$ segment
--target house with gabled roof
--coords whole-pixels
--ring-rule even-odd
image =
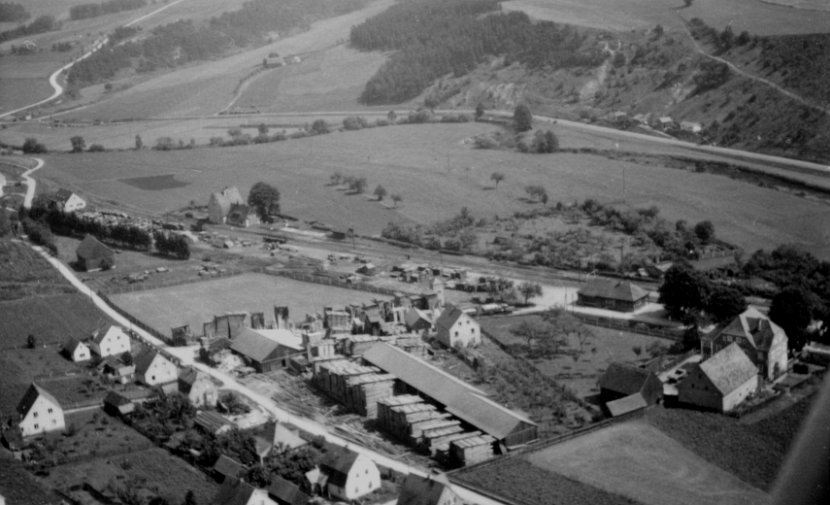
[[[212,472],[219,482],[223,482],[228,479],[237,479],[247,468],[245,465],[226,455],[221,454],[217,459],[212,468]]]
[[[172,361],[156,350],[152,350],[135,357],[136,375],[137,380],[142,383],[149,386],[153,386],[170,383],[176,381],[178,377],[178,368]]]
[[[429,331],[433,326],[432,318],[428,312],[412,307],[410,307],[405,311],[403,319],[408,331],[412,332],[423,333]]]
[[[289,358],[303,352],[302,338],[295,335],[290,330],[280,329],[262,329],[256,330],[249,328],[244,328],[231,342],[230,350],[240,355],[260,373],[281,369],[287,367]]]
[[[218,224],[224,224],[232,205],[245,204],[239,191],[236,187],[226,187],[218,192],[212,193],[209,199],[208,206],[208,218],[211,223]]]
[[[131,344],[129,336],[125,333],[122,327],[115,325],[111,325],[105,330],[100,328],[94,332],[88,344],[91,350],[98,356],[102,358],[109,356],[120,355],[131,350]]]
[[[644,368],[617,362],[612,362],[600,378],[598,384],[600,391],[600,398],[603,403],[607,403],[635,394],[642,396],[645,405],[650,405],[658,402],[662,396],[663,390],[662,382],[655,373]]]
[[[626,312],[633,311],[641,307],[647,302],[648,292],[639,286],[628,281],[623,280],[595,278],[589,282],[578,291],[578,304],[580,305]]]
[[[84,209],[87,204],[85,200],[73,192],[65,188],[61,188],[48,198],[51,207],[63,212],[72,212]]]
[[[463,503],[458,496],[452,489],[449,481],[445,475],[441,474],[430,474],[424,477],[410,473],[406,477],[400,488],[397,505],[457,505]]]
[[[97,364],[97,368],[104,376],[112,381],[125,384],[134,380],[136,367],[134,362],[125,363],[123,360],[113,356],[108,356]]]
[[[195,407],[210,406],[215,406],[218,398],[218,387],[208,375],[200,372],[191,366],[182,371],[178,378],[178,383],[179,393],[187,397]]]
[[[701,351],[704,358],[711,356],[733,343],[737,343],[759,370],[762,377],[770,381],[787,370],[788,338],[785,331],[754,307],[750,307],[737,316],[721,329],[701,338]]]
[[[373,492],[381,487],[381,479],[379,470],[373,461],[366,455],[346,449],[336,449],[328,451],[319,466],[320,472],[324,482],[321,482],[321,486],[329,496],[348,501],[354,500]]]
[[[268,492],[263,489],[259,489],[239,479],[227,479],[223,483],[219,490],[210,503],[212,505],[277,505],[277,503],[268,496]]]
[[[90,272],[101,270],[107,270],[115,267],[114,256],[114,251],[102,243],[92,235],[88,233],[76,249],[76,265],[79,270]]]
[[[271,475],[271,483],[268,489],[268,495],[280,505],[307,505],[310,501],[312,497],[301,491],[297,485],[277,475]]]
[[[217,436],[227,432],[234,428],[236,425],[232,422],[220,414],[210,411],[198,411],[194,419],[194,426],[200,429],[204,432],[210,435]]]
[[[447,304],[435,323],[436,335],[436,339],[444,345],[451,348],[460,345],[465,347],[478,345],[481,341],[481,333],[479,323],[469,315],[452,304]]]
[[[19,416],[18,426],[23,437],[38,435],[48,432],[61,431],[66,427],[63,409],[57,399],[47,391],[33,382],[17,405],[17,412]]]
[[[114,415],[127,416],[135,411],[135,404],[127,397],[115,391],[109,391],[103,401],[104,410]]]
[[[732,410],[758,389],[759,381],[757,368],[737,343],[732,343],[706,360],[696,364],[689,368],[686,377],[677,384],[679,402],[709,410],[724,412]]]
[[[260,220],[253,207],[243,204],[232,204],[226,218],[227,224],[238,227],[247,228],[260,223]]]
[[[67,357],[74,362],[80,362],[89,361],[91,358],[91,350],[85,343],[74,338],[70,338],[63,347],[63,351],[66,356]]]

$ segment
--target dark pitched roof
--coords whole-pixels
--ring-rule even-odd
[[[255,491],[254,487],[238,479],[226,479],[211,502],[212,505],[247,505]]]
[[[425,477],[409,473],[405,479],[400,489],[397,505],[437,505],[445,491],[454,494],[446,477],[442,475],[432,475]]]
[[[219,456],[212,469],[216,472],[227,477],[237,478],[241,472],[247,469],[247,467],[241,463],[223,454]]]
[[[150,350],[150,351],[143,353],[135,358],[134,362],[136,369],[136,373],[140,374],[144,374],[148,369],[154,360],[157,356],[165,360],[169,361],[169,359],[159,352],[154,350]]]
[[[64,350],[69,353],[74,353],[78,346],[82,345],[86,346],[87,345],[72,336],[67,341],[64,346]]]
[[[233,423],[217,413],[209,411],[202,411],[197,413],[194,419],[194,424],[202,428],[209,433],[215,433],[225,426],[232,426]]]
[[[66,203],[70,199],[73,194],[73,192],[65,188],[61,188],[55,192],[52,198],[54,202]]]
[[[437,331],[448,331],[457,320],[464,315],[464,312],[452,304],[447,304],[436,321],[435,326]]]
[[[34,383],[32,383],[18,404],[17,409],[18,413],[25,416],[39,397],[42,396],[60,407],[60,404],[55,397],[39,386]]]
[[[282,505],[305,505],[310,501],[311,497],[301,491],[299,487],[293,483],[277,475],[272,475],[271,480],[271,484],[268,489],[268,494]]]
[[[118,407],[132,403],[132,401],[128,398],[115,391],[109,391],[104,398],[103,403],[114,406],[114,407]]]
[[[281,344],[260,334],[254,330],[246,328],[231,341],[231,349],[257,362],[264,362],[274,357]]]
[[[775,337],[781,335],[786,339],[786,334],[781,327],[770,321],[768,317],[752,307],[751,307],[734,318],[718,335],[722,334],[734,336],[746,339],[755,348],[764,351],[769,349]]]
[[[732,343],[705,361],[699,364],[700,369],[720,393],[725,396],[733,391],[753,377],[758,374],[758,370],[749,358],[737,343]]]
[[[537,425],[524,416],[508,409],[486,398],[486,394],[451,375],[400,349],[384,343],[377,343],[362,355],[364,360],[394,375],[400,380],[445,406],[446,411],[482,431],[499,439],[504,439],[521,425],[532,426]]]
[[[113,258],[114,252],[108,247],[99,241],[92,235],[87,235],[85,237],[76,250],[77,256],[84,259],[91,259],[105,257]]]
[[[628,281],[607,279],[602,279],[598,278],[591,281],[579,290],[579,295],[632,302],[637,301],[648,296],[648,292],[642,288]]]
[[[604,389],[625,395],[630,395],[641,391],[646,380],[652,372],[648,370],[634,366],[616,362],[613,362],[600,378],[598,384],[601,389]]]
[[[328,481],[334,485],[340,487],[344,487],[350,470],[358,457],[358,453],[345,449],[336,449],[328,452],[325,458],[320,464],[321,471],[325,473],[328,477]]]

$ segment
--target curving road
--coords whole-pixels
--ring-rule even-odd
[[[326,426],[295,415],[281,408],[270,398],[254,391],[223,372],[194,361],[195,353],[194,347],[172,348],[145,331],[132,325],[131,322],[107,304],[100,296],[81,281],[70,268],[39,246],[31,246],[36,251],[58,271],[81,293],[88,297],[102,311],[119,324],[132,329],[146,343],[166,351],[182,360],[183,364],[191,365],[220,381],[224,389],[231,389],[245,395],[278,420],[291,423],[313,434],[322,436],[332,443],[366,455],[378,464],[402,473],[412,473],[424,476],[428,475],[428,470],[405,464],[332,434]],[[467,503],[483,505],[505,505],[504,503],[482,495],[459,485],[454,485],[453,490]]]

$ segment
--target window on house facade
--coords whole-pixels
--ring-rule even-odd
[[[35,411],[33,414],[33,417],[36,418],[38,417],[38,412]]]
[[[34,424],[34,428],[35,430],[39,429],[39,425],[38,424]]]
[[[53,413],[53,408],[49,408],[48,411],[48,413],[51,413],[49,414]]]

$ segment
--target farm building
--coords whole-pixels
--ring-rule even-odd
[[[114,251],[99,241],[93,236],[88,234],[79,245],[76,250],[77,264],[78,269],[89,272],[114,268]]]
[[[182,372],[178,378],[178,383],[179,393],[187,397],[192,404],[197,407],[208,406],[215,406],[218,396],[218,390],[216,385],[207,374],[202,373],[191,367],[189,367]]]
[[[218,338],[234,339],[239,333],[245,329],[245,322],[249,316],[248,312],[237,312],[219,315],[215,315],[212,321],[205,322],[203,325],[203,335],[209,339]]]
[[[63,348],[65,355],[74,362],[80,362],[89,361],[91,358],[91,352],[89,346],[82,342],[74,338],[70,338]]]
[[[655,374],[647,369],[621,363],[613,362],[599,379],[598,384],[600,391],[600,398],[603,403],[608,403],[632,395],[640,395],[643,399],[645,405],[650,405],[658,402],[662,396],[663,390],[663,384]]]
[[[680,128],[681,130],[693,133],[700,133],[703,129],[702,123],[691,121],[680,121]]]
[[[200,429],[204,432],[211,435],[216,436],[231,430],[234,424],[218,413],[210,411],[198,411],[194,419],[194,426]]]
[[[397,505],[456,505],[462,502],[452,489],[449,480],[442,474],[431,474],[424,477],[414,474],[408,474],[400,488]]]
[[[69,190],[61,188],[53,194],[46,197],[49,206],[62,212],[72,212],[84,209],[87,205],[86,201],[76,194]]]
[[[629,281],[606,279],[594,279],[580,289],[577,294],[578,298],[578,304],[581,305],[626,312],[635,310],[646,303],[648,295],[647,291]]]
[[[126,416],[135,411],[135,404],[128,398],[115,391],[109,391],[103,401],[103,406],[104,410],[112,415],[122,416]]]
[[[297,431],[289,428],[284,424],[276,421],[271,421],[265,424],[265,431],[261,436],[256,437],[266,442],[272,446],[280,447],[286,450],[293,450],[307,445],[307,441],[301,437]]]
[[[408,331],[421,333],[430,331],[432,328],[432,318],[428,312],[411,307],[404,313],[404,322]]]
[[[726,412],[732,410],[758,389],[758,370],[742,349],[737,343],[732,343],[706,360],[690,368],[686,377],[677,385],[679,402],[705,409]]]
[[[239,191],[236,187],[227,187],[222,190],[211,194],[208,203],[208,218],[211,223],[216,224],[224,224],[232,205],[245,203]]]
[[[274,329],[269,330],[245,328],[231,342],[230,349],[241,356],[260,373],[276,370],[288,366],[288,358],[303,352],[302,339],[288,330]]]
[[[732,343],[737,343],[759,370],[762,377],[770,381],[787,371],[788,338],[784,330],[755,308],[750,307],[727,324],[724,328],[709,335],[703,336],[701,340],[701,352],[704,359],[715,354]]]
[[[211,470],[213,475],[219,482],[223,482],[228,479],[237,479],[243,472],[247,470],[246,466],[234,459],[222,453],[217,459]]]
[[[17,407],[17,412],[20,417],[18,424],[23,438],[48,432],[61,431],[65,429],[65,422],[63,410],[56,398],[44,389],[32,382]]]
[[[259,224],[260,220],[253,208],[247,205],[241,204],[233,204],[228,213],[226,219],[227,224],[238,227],[245,228]]]
[[[102,358],[109,356],[120,355],[131,350],[131,345],[129,337],[120,326],[112,325],[104,331],[100,329],[93,333],[92,337],[89,342],[90,349],[98,356]]]
[[[319,465],[321,476],[320,486],[324,489],[329,496],[348,501],[355,500],[380,488],[381,484],[380,472],[375,464],[368,456],[345,449],[335,449],[328,452],[325,458]]]
[[[504,407],[487,398],[486,393],[431,365],[419,358],[389,344],[379,343],[374,346],[363,355],[363,360],[368,363],[396,376],[403,388],[426,397],[468,425],[493,437],[508,448],[521,446],[538,438],[538,426],[527,418]]]
[[[120,359],[114,356],[108,356],[98,363],[97,368],[103,376],[114,382],[125,384],[132,381],[135,376],[135,372],[136,368],[134,363],[125,363]]]
[[[448,347],[453,348],[459,345],[466,347],[469,346],[477,346],[481,341],[481,333],[479,324],[467,314],[454,305],[448,304],[441,313],[435,323],[436,333],[437,340]]]
[[[239,479],[227,479],[223,483],[219,490],[210,503],[212,505],[277,505],[277,503],[269,497],[267,491],[263,489],[259,489]]]
[[[268,495],[280,505],[305,505],[309,503],[311,498],[308,494],[303,493],[297,485],[277,475],[271,475],[271,483],[268,489]]]
[[[377,367],[363,366],[346,360],[338,360],[322,364],[316,369],[314,377],[315,383],[322,391],[348,408],[364,416],[375,417],[377,413],[377,402],[394,394],[395,376],[381,373]]]
[[[157,351],[149,351],[135,358],[136,374],[138,381],[149,386],[153,386],[170,383],[176,381],[178,377],[178,368],[172,361]]]

